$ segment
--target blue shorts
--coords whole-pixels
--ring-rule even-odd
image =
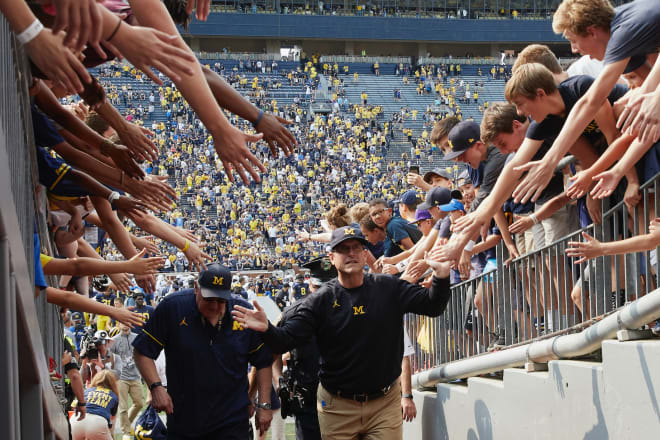
[[[494,278],[493,273],[488,274],[488,272],[492,271],[497,269],[497,260],[494,258],[492,258],[487,260],[486,264],[483,269],[484,277],[484,282],[494,283]]]

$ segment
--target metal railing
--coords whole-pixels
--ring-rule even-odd
[[[501,57],[494,57],[489,57],[420,57],[418,61],[419,64],[428,64],[439,65],[444,64],[449,65],[449,64],[472,65],[486,65],[490,67],[494,65],[499,67],[501,63]],[[511,65],[515,62],[515,58],[506,57],[504,61],[505,65]],[[488,72],[484,72],[485,75]]]
[[[607,209],[609,201],[604,201],[602,222],[576,231],[542,248],[522,256],[505,265],[507,256],[501,243],[497,249],[497,268],[467,281],[452,286],[451,299],[446,311],[438,319],[411,315],[406,316],[407,329],[416,346],[416,352],[413,362],[413,371],[419,372],[483,354],[494,349],[504,349],[565,334],[580,332],[627,303],[640,298],[658,287],[657,247],[655,251],[600,257],[578,264],[576,258],[568,257],[565,251],[570,241],[583,241],[582,232],[608,242],[648,233],[648,222],[659,215],[660,203],[656,197],[660,180],[660,173],[641,187],[642,200],[631,212],[623,202]]]
[[[321,58],[322,62],[333,63],[361,63],[372,64],[377,62],[383,64],[408,64],[413,59],[409,56],[372,56],[350,55],[323,55]],[[278,54],[252,53],[194,52],[199,59],[206,60],[216,60],[255,61],[259,60],[264,61],[282,61],[282,56]],[[436,65],[445,64],[480,65],[500,65],[501,57],[419,57],[417,61],[420,64],[432,64]],[[515,63],[515,58],[507,57],[504,62],[508,65]],[[571,62],[575,60],[571,58]]]
[[[33,239],[35,224],[40,230],[45,221],[35,210],[36,163],[27,89],[30,76],[24,53],[19,49],[4,17],[0,17],[0,104],[0,200],[0,284],[2,288],[0,312],[0,408],[0,438],[7,439],[68,439],[68,427],[60,404],[51,384],[47,358],[52,357],[59,363],[62,353],[62,330],[56,308],[46,303],[45,293],[35,299]]]
[[[281,61],[282,57],[280,54],[256,53],[235,53],[213,52],[208,52],[200,51],[195,53],[198,59],[205,60],[216,60],[255,61],[261,60],[262,61]]]

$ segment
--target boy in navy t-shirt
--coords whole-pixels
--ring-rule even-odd
[[[389,208],[387,202],[381,199],[376,199],[371,202],[369,208],[369,214],[374,223],[386,231],[386,239],[384,242],[384,256],[391,257],[411,248],[421,238],[422,234],[416,226],[408,224],[408,222],[399,216],[393,217],[391,208]]]

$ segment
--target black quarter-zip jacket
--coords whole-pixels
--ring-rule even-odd
[[[357,288],[345,289],[336,278],[326,283],[316,292],[308,297],[286,321],[281,327],[270,324],[262,339],[274,352],[283,353],[301,344],[315,334],[321,356],[319,378],[324,387],[347,393],[371,393],[387,387],[400,376],[403,353],[403,315],[409,312],[433,317],[438,316],[445,310],[450,297],[449,279],[434,278],[430,289],[409,283],[393,276],[377,274],[365,274],[363,284]]]

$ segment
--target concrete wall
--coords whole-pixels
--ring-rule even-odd
[[[412,423],[404,423],[404,439],[453,439],[484,440],[511,439],[585,439],[589,440],[622,439],[640,439],[654,436],[660,433],[660,340],[629,342],[607,341],[602,346],[602,363],[579,361],[551,361],[548,372],[525,373],[523,369],[506,369],[502,380],[486,378],[470,378],[467,385],[440,384],[436,392],[415,392],[415,400],[418,410],[418,418]]]

